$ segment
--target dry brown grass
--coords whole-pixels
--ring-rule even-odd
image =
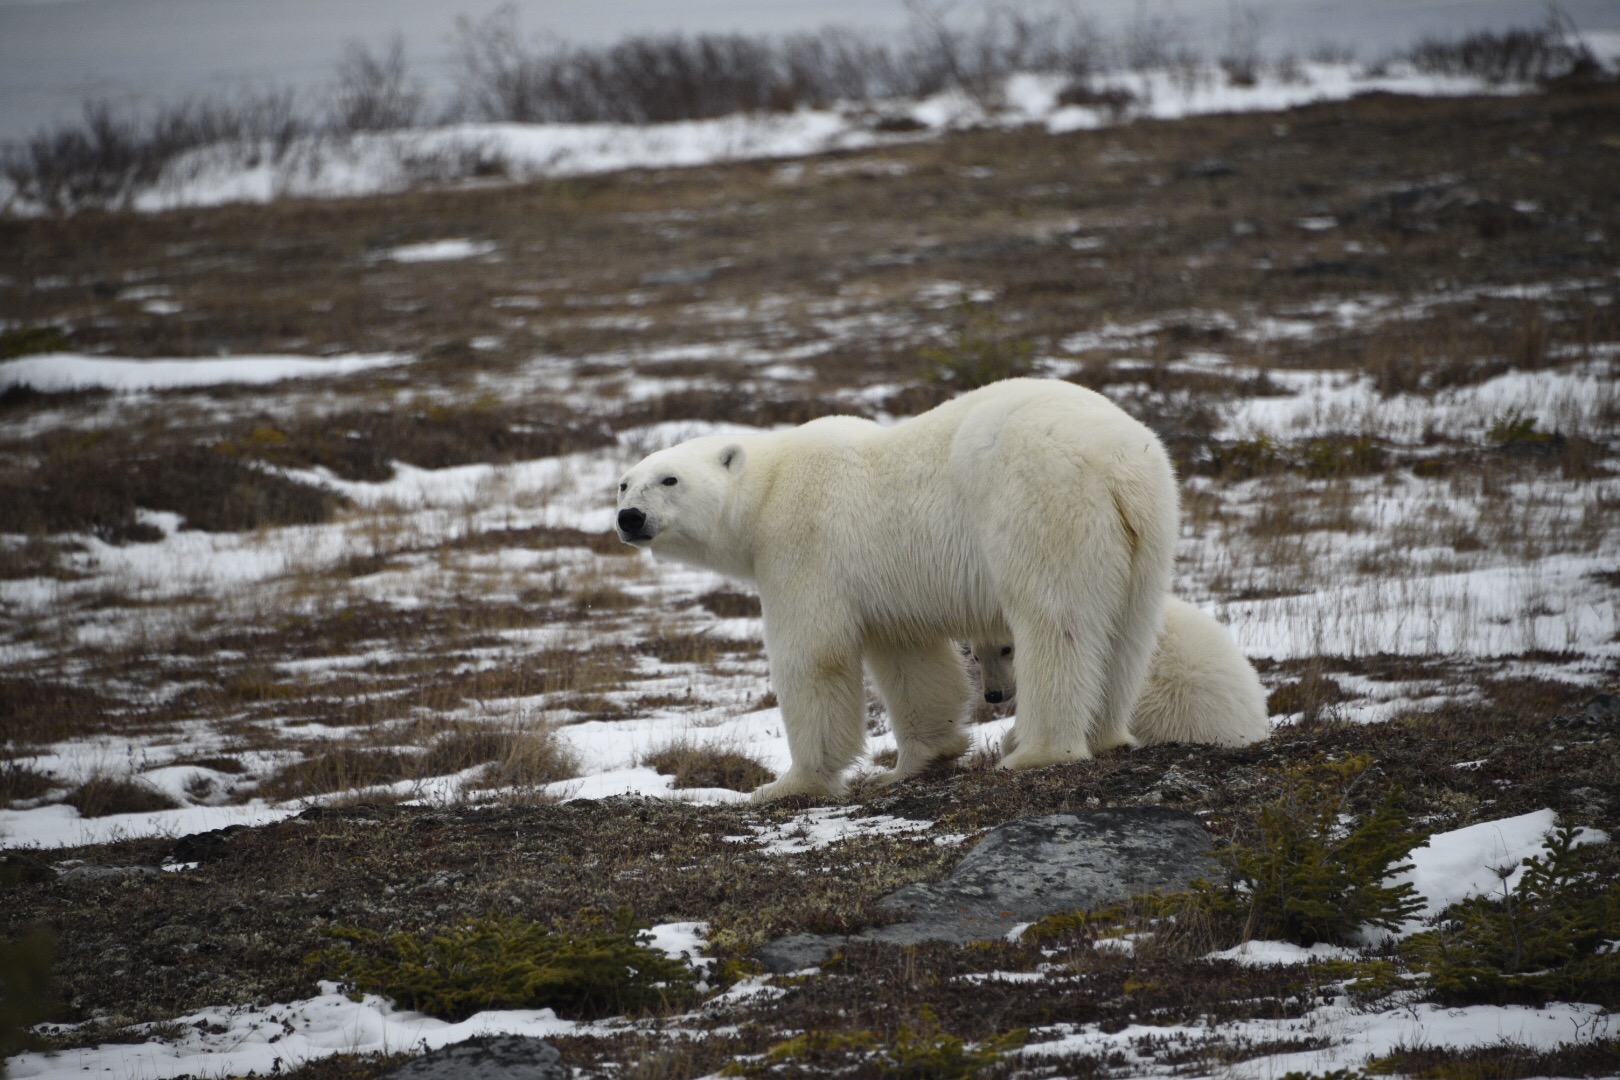
[[[738,791],[750,791],[776,778],[775,774],[757,761],[735,749],[700,745],[683,738],[643,755],[642,762],[654,768],[658,773],[674,777],[672,787],[678,789],[701,788],[725,788]]]
[[[118,814],[149,812],[179,808],[180,803],[146,782],[133,778],[96,774],[74,789],[63,801],[77,809],[82,816],[89,818]]]
[[[35,799],[45,795],[59,786],[49,774],[10,761],[0,762],[0,806],[16,801]]]
[[[109,702],[94,690],[58,681],[31,676],[0,677],[0,745],[14,753],[23,748],[100,730]]]
[[[698,601],[705,610],[720,618],[760,618],[762,614],[760,603],[757,596],[722,587],[699,596]]]
[[[382,728],[368,733],[370,744],[321,745],[309,748],[303,759],[284,767],[257,787],[255,794],[279,800],[302,799],[355,789],[363,800],[374,794],[370,789],[406,781],[454,775],[483,766],[487,767],[468,785],[473,788],[535,787],[574,776],[578,767],[547,724],[529,723],[507,726],[460,723],[447,726],[436,722],[424,722],[401,729]]]
[[[365,747],[337,746],[329,749],[315,749],[300,760],[282,768],[258,785],[257,794],[278,801],[305,798],[352,789],[367,789],[421,776],[421,756],[396,750]]]
[[[392,477],[394,460],[429,469],[484,462],[504,463],[601,447],[612,441],[605,427],[539,401],[507,406],[484,397],[461,405],[410,406],[394,404],[385,409],[347,412],[278,425],[269,418],[250,418],[237,424],[235,430],[213,448],[228,458],[295,467],[321,466],[346,479],[376,481]]]
[[[0,532],[27,534],[87,532],[112,543],[160,540],[161,531],[136,519],[136,508],[170,511],[181,515],[187,527],[210,531],[237,531],[277,525],[306,524],[328,520],[345,501],[338,495],[258,470],[204,448],[190,447],[145,451],[123,439],[98,435],[45,438],[35,454],[7,468],[0,453]]]
[[[578,775],[579,763],[558,739],[550,726],[535,721],[514,727],[500,730],[495,741],[481,752],[489,755],[490,765],[474,782],[473,788],[503,788],[532,789]]]

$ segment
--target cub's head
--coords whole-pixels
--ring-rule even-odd
[[[623,475],[618,486],[617,534],[622,541],[679,559],[707,564],[714,560],[709,548],[724,520],[729,493],[743,470],[745,451],[734,439],[716,436],[694,439],[646,457]]]
[[[1014,668],[1014,650],[1012,642],[992,641],[976,641],[971,644],[972,652],[979,665],[985,701],[995,704],[1011,701],[1016,691]]]

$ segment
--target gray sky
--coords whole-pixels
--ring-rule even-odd
[[[414,70],[432,83],[448,75],[455,12],[481,17],[499,6],[499,0],[94,0],[0,0],[0,140],[24,136],[47,122],[75,115],[87,96],[148,103],[251,86],[318,87],[326,81],[346,40],[380,44],[397,31],[404,36]],[[607,41],[625,33],[667,30],[780,32],[836,24],[882,32],[900,28],[906,15],[897,0],[521,0],[514,4],[524,30],[578,40]],[[1547,11],[1542,0],[1260,0],[1239,5],[1262,13],[1267,49],[1307,51],[1322,40],[1352,44],[1363,58],[1377,56],[1428,34],[1451,36],[1469,30],[1541,23]],[[1191,42],[1220,42],[1233,0],[1152,0],[1145,10],[1170,16]],[[1584,30],[1620,31],[1620,4],[1613,0],[1564,0],[1561,7]],[[1143,0],[1093,0],[1079,4],[1106,30],[1119,27],[1143,5]],[[958,0],[956,11],[976,11],[979,0]]]

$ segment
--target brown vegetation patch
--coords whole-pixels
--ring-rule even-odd
[[[252,793],[280,800],[305,798],[355,789],[360,800],[372,800],[374,795],[363,790],[406,780],[420,780],[456,774],[487,765],[470,787],[533,787],[572,777],[577,773],[577,763],[546,724],[507,726],[462,724],[435,731],[436,725],[424,724],[402,730],[375,732],[375,739],[405,746],[342,745],[322,748],[279,770]]]
[[[422,755],[395,750],[365,747],[340,746],[318,751],[282,768],[259,785],[255,793],[277,801],[302,798],[354,789],[390,784],[422,775]]]
[[[89,818],[128,813],[151,812],[178,808],[180,804],[166,794],[146,782],[132,778],[95,775],[73,790],[63,801],[77,809],[82,816]]]
[[[111,703],[93,690],[66,683],[29,676],[0,677],[0,744],[14,753],[24,747],[37,745],[99,730]]]
[[[517,407],[481,401],[467,405],[414,407],[383,411],[346,412],[314,420],[279,426],[266,420],[250,421],[213,449],[222,456],[292,467],[325,467],[346,480],[379,481],[392,477],[395,460],[429,470],[474,463],[507,463],[611,445],[611,433],[601,424],[537,403]]]
[[[820,417],[836,415],[870,415],[849,402],[819,397],[779,397],[760,389],[728,389],[710,390],[681,390],[646,401],[621,412],[614,424],[620,430],[674,420],[713,420],[768,428],[786,425],[798,425]]]
[[[137,520],[136,508],[178,513],[186,527],[209,531],[230,531],[326,521],[345,501],[341,496],[251,467],[205,449],[192,448],[149,454],[92,434],[76,444],[62,439],[49,441],[34,464],[13,465],[0,474],[0,532],[35,534],[71,531],[87,532],[111,543],[146,542],[162,538],[161,530]]]
[[[720,618],[762,618],[761,604],[757,596],[727,588],[719,588],[711,591],[699,597],[698,602],[706,610]]]
[[[1335,681],[1324,673],[1320,665],[1312,664],[1307,666],[1300,679],[1277,688],[1267,696],[1267,712],[1273,716],[1303,713],[1308,721],[1318,718],[1326,707],[1344,701],[1349,697]]]
[[[0,543],[0,580],[11,580],[36,577],[46,577],[61,580],[73,580],[82,576],[63,563],[63,556],[78,545],[48,541],[40,537],[29,537],[19,544]]]
[[[660,774],[673,776],[673,788],[725,788],[738,791],[750,791],[776,778],[775,774],[755,760],[738,751],[697,745],[688,741],[677,741],[646,755],[643,760]]]
[[[500,529],[469,533],[448,542],[446,546],[461,550],[497,550],[509,548],[529,549],[586,548],[599,555],[620,556],[632,556],[637,554],[637,549],[621,541],[613,531],[591,532],[564,526],[540,526]]]
[[[1462,1048],[1450,1046],[1402,1046],[1373,1062],[1368,1070],[1375,1075],[1400,1075],[1419,1080],[1523,1080],[1534,1077],[1607,1077],[1620,1074],[1620,1038],[1599,1038],[1592,1041],[1572,1041],[1548,1050],[1513,1042]]]
[[[11,761],[0,762],[0,806],[15,801],[37,799],[60,786],[51,775]]]

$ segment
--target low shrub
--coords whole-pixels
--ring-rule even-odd
[[[1590,1041],[1573,1041],[1547,1050],[1517,1042],[1464,1047],[1424,1045],[1401,1046],[1369,1063],[1365,1072],[1376,1076],[1399,1075],[1418,1080],[1527,1080],[1538,1077],[1608,1077],[1620,1075],[1620,1038],[1601,1038]]]
[[[1556,20],[1543,27],[1478,32],[1453,40],[1425,39],[1409,52],[1408,59],[1421,71],[1438,74],[1478,77],[1489,83],[1542,83],[1577,75],[1597,75],[1602,69],[1596,58],[1578,36],[1566,32],[1566,27]]]
[[[553,1009],[563,1017],[582,1018],[652,1012],[690,1000],[697,980],[692,969],[648,945],[644,926],[623,909],[578,931],[551,930],[522,918],[490,915],[438,932],[383,934],[344,926],[327,932],[336,944],[311,954],[305,961],[344,982],[353,994],[376,992],[398,1005],[456,1022],[485,1009]]]

